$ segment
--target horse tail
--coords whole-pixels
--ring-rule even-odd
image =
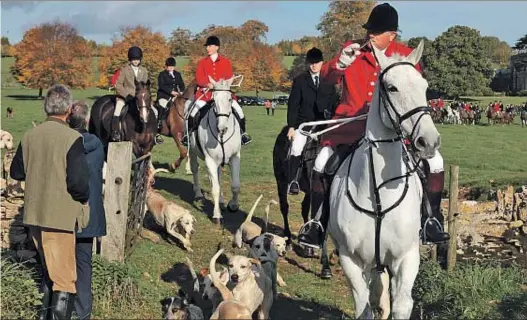
[[[260,195],[253,205],[248,215],[245,220],[245,222],[248,222],[252,220],[252,217],[257,206],[263,196],[263,195],[264,194]]]

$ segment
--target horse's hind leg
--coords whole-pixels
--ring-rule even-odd
[[[392,267],[393,275],[391,282],[392,296],[393,300],[392,307],[392,319],[409,319],[413,308],[412,290],[419,268],[420,259],[418,246],[417,246],[408,252],[406,256],[401,259],[399,263],[393,268]]]
[[[187,175],[191,175],[192,173],[190,161],[190,157],[187,157],[187,159],[185,169]]]
[[[355,261],[350,257],[348,252],[341,248],[340,250],[340,262],[347,279],[352,292],[355,306],[355,318],[366,319],[372,319],[374,318],[372,310],[369,303],[370,290],[369,289],[368,282],[363,271]],[[401,318],[393,318],[396,319],[403,319]]]
[[[322,248],[321,259],[322,268],[320,276],[323,279],[331,279],[332,275],[331,270],[329,263],[329,260],[327,252],[328,240],[328,232],[326,232],[324,243]]]
[[[230,161],[231,176],[232,186],[231,185],[232,193],[232,198],[229,202],[227,208],[229,211],[234,212],[238,211],[239,207],[239,203],[240,181],[240,152],[239,152],[231,158]]]
[[[277,178],[277,187],[280,209],[283,219],[284,224],[283,231],[283,235],[287,238],[286,242],[287,250],[292,250],[292,236],[290,228],[288,219],[289,207],[287,196],[287,181],[283,179]]]
[[[191,151],[190,154],[189,160],[193,176],[194,200],[199,200],[203,198],[203,195],[200,187],[199,180],[198,172],[199,166],[197,156],[194,152]]]

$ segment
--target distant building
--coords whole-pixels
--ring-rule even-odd
[[[511,90],[516,91],[527,90],[527,49],[520,50],[513,50],[510,61],[511,83]]]

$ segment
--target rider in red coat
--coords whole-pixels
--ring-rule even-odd
[[[209,76],[215,81],[222,79],[226,80],[233,77],[232,65],[228,58],[218,53],[220,46],[220,41],[218,37],[214,36],[209,36],[204,45],[207,51],[207,56],[198,61],[195,73],[195,79],[198,87],[193,101],[188,100],[185,104],[185,114],[187,114],[191,105],[194,104],[191,110],[188,118],[189,130],[195,127],[193,118],[202,107],[211,102],[213,85],[209,80]],[[246,145],[251,142],[251,138],[246,132],[246,123],[244,114],[242,109],[233,95],[232,107],[234,112],[233,113],[238,120],[242,135],[242,144]],[[188,138],[186,134],[183,139],[183,144],[188,145]]]
[[[400,43],[394,41],[397,35],[398,23],[398,15],[396,10],[390,5],[386,3],[377,6],[373,9],[367,22],[363,27],[367,30],[366,34],[371,43],[367,47],[360,49],[360,45],[350,41],[344,44],[343,50],[332,60],[324,64],[321,70],[321,78],[335,85],[341,78],[344,82],[341,102],[336,109],[333,119],[358,116],[368,112],[380,70],[371,51],[372,45],[389,57],[395,53],[406,56],[411,53],[412,49]],[[321,141],[323,147],[316,159],[312,179],[312,197],[320,197],[329,194],[329,184],[325,179],[324,171],[326,163],[333,154],[336,146],[343,144],[350,145],[356,143],[364,134],[367,120],[355,121],[328,132],[322,136]],[[444,179],[443,160],[437,151],[435,156],[427,162],[427,195],[432,208],[431,217],[427,213],[422,216],[422,222],[428,221],[423,227],[423,232],[430,243],[443,242],[449,239],[448,233],[443,232],[441,225],[443,218],[440,208]],[[329,210],[327,205],[322,205],[317,208],[311,208],[320,216],[306,223],[301,229],[298,239],[301,244],[311,247],[319,247],[325,239],[325,232],[329,218]],[[337,152],[334,156],[342,160],[348,155]],[[420,64],[415,67],[421,72]],[[427,220],[426,218],[436,218]]]
[[[440,110],[441,109],[444,107],[444,102],[442,98],[439,98],[438,101],[437,106]]]

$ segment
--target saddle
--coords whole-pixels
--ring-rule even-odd
[[[324,172],[327,177],[333,177],[337,171],[340,167],[343,161],[352,153],[356,150],[359,145],[360,139],[352,144],[342,144],[337,146],[335,151],[328,160],[326,164]]]

